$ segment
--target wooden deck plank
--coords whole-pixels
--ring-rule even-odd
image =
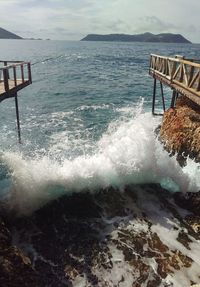
[[[28,80],[25,80],[24,82],[20,79],[16,81],[16,86],[14,80],[10,80],[8,81],[9,89],[10,90],[6,91],[5,88],[4,82],[0,82],[0,102],[5,99],[8,98],[15,96],[15,93],[22,89],[31,84],[32,83]]]
[[[1,82],[0,83],[0,95],[6,92],[5,89],[4,85],[4,81],[3,81]],[[14,88],[15,88],[15,83],[14,80],[10,80],[8,81],[9,85],[9,90],[10,90]],[[21,84],[22,84],[22,80],[17,80],[17,85],[16,86],[17,86]]]

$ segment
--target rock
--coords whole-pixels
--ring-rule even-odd
[[[175,193],[174,197],[176,204],[183,208],[188,210],[195,214],[195,215],[200,216],[200,191],[195,193],[189,192],[185,194],[179,192]]]
[[[163,119],[160,130],[160,138],[163,143],[165,147],[172,155],[177,154],[177,160],[181,166],[185,165],[187,157],[193,158],[196,162],[200,162],[200,110],[199,106],[184,96],[180,96],[177,100],[175,108],[171,108],[167,110],[164,114]],[[181,207],[181,208],[189,210],[192,213],[184,219],[196,235],[196,238],[200,238],[200,191],[198,192],[194,193],[188,192],[184,194],[182,193],[176,193],[174,196],[175,203]],[[179,240],[185,245],[185,238],[180,233]]]
[[[2,219],[1,217],[0,220],[0,252],[2,252],[6,249],[8,249],[11,244],[12,239],[11,236],[10,232],[6,226],[3,220]]]
[[[177,159],[182,166],[184,164],[187,157],[188,156],[198,162],[200,162],[200,108],[194,103],[190,100],[183,96],[180,96],[177,100],[175,108],[171,108],[167,110],[164,114],[162,123],[160,131],[160,138],[164,145],[167,150],[172,154],[177,154]]]
[[[43,286],[56,287],[88,286],[132,286],[136,287],[145,286],[149,287],[172,286],[172,282],[168,280],[168,275],[172,278],[177,272],[189,281],[187,286],[198,283],[198,281],[192,281],[193,277],[191,266],[198,264],[189,256],[195,242],[200,239],[197,231],[192,227],[198,225],[198,215],[192,215],[186,218],[178,213],[178,208],[176,201],[187,205],[187,198],[181,199],[164,189],[158,184],[144,184],[146,185],[126,186],[123,192],[111,187],[94,194],[88,192],[77,194],[67,195],[48,204],[27,218],[12,218],[11,226],[15,229],[19,244],[26,247],[24,251],[29,252],[29,258],[18,249],[11,246],[12,235],[3,223],[5,236],[0,237],[5,247],[4,265],[1,263],[2,257],[0,252],[0,270],[4,270],[5,275],[0,282],[0,286],[40,286],[37,282],[37,271]],[[166,238],[162,236],[162,232],[167,229]],[[12,273],[15,265],[16,273]],[[176,245],[172,245],[176,239]]]
[[[21,250],[15,246],[12,245],[12,237],[10,232],[2,218],[0,218],[0,286],[8,287],[27,286],[33,287],[38,286],[36,287],[42,286],[38,275],[31,265],[31,262],[29,258],[23,254]]]

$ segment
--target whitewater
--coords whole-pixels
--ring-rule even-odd
[[[153,43],[144,45],[140,43],[94,43],[55,41],[26,41],[27,49],[23,50],[20,41],[14,41],[15,45],[8,45],[8,41],[1,41],[2,57],[8,59],[32,61],[33,84],[20,93],[19,100],[22,135],[22,144],[18,146],[15,125],[14,103],[12,99],[2,102],[0,106],[0,145],[0,191],[1,205],[11,222],[13,241],[30,258],[32,266],[39,272],[43,286],[136,286],[165,286],[186,287],[199,281],[200,252],[198,227],[191,227],[191,212],[177,205],[177,194],[194,193],[200,191],[200,173],[199,164],[188,158],[185,165],[181,168],[176,159],[176,155],[170,156],[159,140],[158,131],[162,118],[151,116],[152,79],[148,75],[149,54],[154,53],[171,56],[183,54],[190,58],[199,58],[199,45],[173,45]],[[166,103],[169,107],[171,91],[165,87]],[[162,104],[158,97],[156,103],[157,112],[162,112]]]
[[[181,168],[176,160],[176,156],[170,157],[158,140],[155,131],[159,123],[159,119],[153,118],[151,114],[142,112],[143,101],[130,113],[135,114],[131,119],[129,110],[129,118],[123,118],[110,124],[107,131],[102,135],[101,139],[97,142],[92,155],[85,154],[72,159],[60,157],[55,159],[47,155],[42,156],[36,154],[32,157],[28,156],[24,156],[22,152],[4,152],[1,156],[1,160],[7,168],[10,179],[9,187],[4,187],[3,193],[9,195],[9,204],[11,208],[15,208],[20,213],[26,214],[34,211],[53,199],[74,192],[82,192],[87,191],[94,192],[112,186],[121,190],[127,185],[132,184],[159,183],[165,188],[171,191],[190,192],[195,192],[199,190],[200,186],[200,176],[199,165],[188,159],[185,167]],[[66,138],[59,138],[59,145],[65,148]],[[47,153],[51,154],[53,153],[50,149]],[[55,150],[54,144],[51,148]]]

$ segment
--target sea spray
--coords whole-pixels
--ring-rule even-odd
[[[74,159],[61,158],[56,160],[46,155],[42,156],[27,157],[22,153],[4,152],[2,156],[2,160],[9,170],[9,174],[11,181],[9,203],[10,208],[15,210],[21,214],[28,214],[39,208],[49,201],[59,197],[65,194],[70,194],[74,192],[82,192],[86,191],[95,192],[106,187],[113,186],[122,190],[128,184],[160,183],[165,187],[175,191],[179,190],[184,192],[189,191],[198,191],[200,184],[196,178],[199,173],[198,165],[189,160],[187,167],[181,168],[174,157],[170,157],[159,142],[154,131],[160,121],[156,118],[152,117],[150,113],[143,113],[141,106],[138,106],[132,118],[120,119],[110,124],[107,131],[96,144],[95,152],[90,155],[86,155],[78,156]]]

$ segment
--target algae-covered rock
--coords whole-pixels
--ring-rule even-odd
[[[166,149],[173,154],[177,153],[177,159],[182,165],[187,156],[188,156],[198,162],[200,162],[200,108],[194,103],[190,100],[183,96],[180,96],[177,100],[175,108],[171,108],[167,110],[164,114],[162,123],[160,131],[160,139],[164,144]]]

